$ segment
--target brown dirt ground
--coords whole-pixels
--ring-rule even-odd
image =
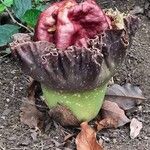
[[[78,130],[66,128],[66,129],[60,126],[53,122],[47,126],[47,131],[44,133],[38,134],[36,139],[34,130],[29,129],[26,125],[20,123],[19,118],[20,106],[22,103],[23,99],[26,95],[27,81],[27,77],[23,75],[16,61],[11,57],[5,59],[0,65],[0,149],[5,150],[64,150],[75,149],[75,143],[74,145],[75,138],[70,139],[67,143],[63,143],[64,136],[68,133],[78,133]],[[136,85],[140,85],[141,89],[142,89],[144,94],[148,99],[140,106],[128,113],[129,118],[135,117],[143,122],[143,128],[139,136],[135,139],[131,140],[129,136],[129,125],[127,125],[117,129],[108,129],[103,131],[98,134],[98,139],[101,137],[104,141],[105,147],[109,150],[150,150],[150,79],[150,21],[144,16],[140,14],[141,22],[141,26],[135,37],[131,48],[124,63],[118,73],[116,74],[115,79],[116,82],[122,84],[126,82],[130,82]],[[102,6],[107,7],[116,7],[120,10],[130,11],[135,5],[138,6],[143,7],[144,1],[133,0],[127,1],[115,0],[117,1],[107,0],[99,0]]]

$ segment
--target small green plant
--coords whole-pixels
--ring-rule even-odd
[[[7,46],[11,39],[11,37],[14,33],[23,32],[34,32],[34,28],[37,22],[38,17],[40,13],[44,10],[46,6],[46,2],[45,2],[42,0],[0,0],[0,47],[5,46],[6,46],[5,51],[7,47]],[[1,53],[5,52],[3,51],[4,52],[0,52]],[[4,20],[6,21],[1,21]]]

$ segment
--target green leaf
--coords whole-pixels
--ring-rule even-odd
[[[0,13],[4,12],[5,8],[6,8],[5,5],[1,4],[0,5]]]
[[[41,11],[45,10],[47,7],[46,5],[40,4],[35,8]]]
[[[21,20],[27,23],[29,26],[34,28],[37,22],[39,14],[41,13],[41,11],[36,9],[30,9],[29,11],[28,9],[24,15]]]
[[[35,0],[35,3],[38,4],[44,0]]]
[[[9,7],[13,4],[13,0],[4,0],[3,3],[0,3],[0,13],[3,13],[5,10],[6,6]]]
[[[13,1],[14,9],[13,7],[15,15],[18,19],[22,19],[21,18],[25,13],[26,11],[32,8],[32,4],[31,0],[15,0]]]
[[[0,46],[4,46],[8,44],[11,40],[11,36],[15,33],[17,33],[19,28],[18,26],[9,24],[4,24],[6,25],[1,25],[0,28]]]
[[[5,6],[9,7],[13,4],[13,0],[4,0],[3,2]]]

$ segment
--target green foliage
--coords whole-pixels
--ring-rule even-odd
[[[32,4],[31,0],[14,0],[13,3],[13,7],[15,15],[18,19],[21,19],[27,10],[31,9],[32,8]]]
[[[42,0],[1,0],[0,5],[0,14],[4,12],[7,7],[9,7],[10,12],[12,12],[12,16],[13,14],[15,18],[16,16],[21,22],[26,23],[27,23],[27,26],[32,27],[34,27],[37,21],[38,17],[42,10],[43,11],[46,7],[45,2]]]
[[[8,7],[11,7],[12,3],[13,5],[13,0],[3,0],[3,4]]]
[[[41,13],[41,11],[36,9],[29,9],[31,10],[27,10],[22,18],[22,21],[26,22],[29,26],[34,28],[37,22],[39,14]]]
[[[44,4],[40,4],[35,8],[41,11],[45,10],[47,6]]]
[[[0,13],[3,13],[5,9],[6,8],[4,4],[0,4]]]
[[[42,0],[33,0],[35,1],[35,5],[36,3],[37,5],[41,3],[40,2],[44,1]]]
[[[18,32],[19,28],[18,26],[9,24],[4,24],[6,25],[1,25],[0,28],[0,46],[4,46],[8,44],[10,42],[11,38],[11,37],[13,34]]]
[[[3,24],[5,25],[1,25],[1,21],[0,24],[0,47],[3,46],[7,46],[8,43],[9,43],[13,34],[22,31],[23,31],[27,28],[24,28],[24,30],[22,30],[24,25],[25,26],[27,26],[31,31],[31,28],[34,28],[37,22],[39,14],[46,8],[45,2],[46,3],[44,0],[0,0],[0,15],[6,11],[10,10],[9,11],[9,14],[10,12],[13,18],[15,19],[12,22],[14,22],[13,24],[7,24],[7,21]],[[19,23],[23,25],[19,27],[18,26]],[[7,55],[7,47],[6,48],[4,51],[6,51],[6,53]],[[17,19],[15,18],[17,18],[18,23],[17,24],[15,20]],[[17,25],[14,25],[14,23],[16,23]],[[11,22],[11,21],[8,21],[9,22]],[[7,8],[9,9],[6,9]],[[4,52],[3,53],[5,54]]]
[[[11,7],[12,3],[13,5],[13,0],[3,0],[3,3],[0,4],[0,13],[3,13],[5,11],[6,7]]]

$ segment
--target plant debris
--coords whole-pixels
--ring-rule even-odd
[[[117,120],[113,118],[108,117],[104,119],[103,119],[100,121],[96,121],[95,126],[97,131],[101,131],[102,129],[109,128],[117,128]]]
[[[69,126],[73,125],[75,126],[79,126],[79,122],[77,118],[72,114],[70,110],[65,107],[61,105],[57,105],[59,106],[50,109],[48,113],[50,117],[57,121],[58,122],[63,126]]]
[[[31,128],[40,129],[42,129],[44,125],[44,117],[45,119],[44,113],[43,113],[37,109],[35,102],[36,102],[35,95],[36,89],[36,85],[34,85],[34,80],[30,85],[28,91],[28,96],[25,100],[23,106],[19,109],[21,110],[20,117],[21,122],[27,125]]]
[[[131,139],[132,139],[136,138],[139,134],[142,128],[143,127],[142,122],[139,121],[135,118],[134,117],[131,121],[130,126],[130,135]]]
[[[106,94],[105,99],[106,100],[114,102],[118,104],[118,106],[125,110],[128,110],[135,107],[136,106],[142,103],[145,98],[142,93],[141,89],[137,86],[135,86],[129,83],[126,84],[122,86],[121,86],[117,84],[115,84],[109,87]]]
[[[102,123],[104,127],[106,126],[107,128],[107,126],[110,127],[108,126],[113,127],[119,127],[124,125],[129,122],[130,122],[130,121],[125,114],[124,110],[123,110],[114,102],[108,101],[104,101],[101,111],[101,118],[106,120],[104,122],[104,120],[101,122],[100,120],[100,127]],[[110,122],[110,126],[109,124]]]
[[[81,125],[81,132],[77,135],[76,142],[77,150],[103,150],[103,147],[97,142],[96,137],[96,131],[92,128],[89,126],[87,122],[83,122]]]
[[[70,139],[76,135],[74,134],[69,134],[64,137],[64,142],[68,141]]]
[[[43,128],[43,122],[44,124],[43,120],[44,122],[43,117],[44,117],[42,112],[41,112],[36,108],[35,104],[31,104],[30,101],[26,100],[27,101],[23,104],[25,105],[21,107],[20,110],[21,110],[20,117],[21,122],[29,126],[30,128],[41,129]]]
[[[78,135],[76,139],[77,150],[103,150],[102,146],[97,143],[96,138],[96,131],[101,131],[103,129],[112,128],[116,128],[124,125],[130,121],[125,114],[124,110],[117,105],[122,103],[123,102],[121,101],[126,101],[124,97],[129,98],[128,101],[134,102],[134,101],[138,102],[138,100],[140,100],[140,104],[144,98],[145,99],[142,94],[142,92],[139,88],[139,87],[128,84],[125,85],[127,86],[122,86],[115,84],[108,88],[107,94],[110,94],[109,98],[113,97],[113,94],[121,94],[126,96],[121,96],[116,95],[120,98],[116,99],[117,103],[116,103],[112,101],[105,100],[102,107],[100,116],[101,120],[100,121],[96,121],[95,126],[95,130],[90,127],[87,122],[83,122],[81,125],[81,131]],[[42,110],[38,109],[37,110],[36,101],[36,96],[41,96],[37,94],[39,94],[38,85],[39,84],[34,81],[33,80],[28,89],[28,101],[26,101],[24,106],[20,109],[22,110],[21,117],[21,121],[25,124],[26,124],[31,128],[39,129],[43,124],[44,123]],[[133,139],[138,135],[142,127],[141,122],[140,122],[134,118],[131,122],[130,127],[131,132],[130,133],[130,137]],[[66,142],[76,134],[68,134],[68,135],[64,137],[64,142]],[[31,137],[36,141],[37,139],[37,135],[35,131],[34,135],[32,132]],[[48,112],[50,116],[48,117],[52,117],[52,114],[50,113],[53,109],[49,111],[47,108],[47,112]],[[120,106],[129,106],[125,103],[123,103],[124,104]],[[58,117],[62,117],[61,116],[58,112]],[[133,107],[135,104],[131,103]],[[64,120],[66,119],[63,119],[65,116],[61,118]],[[129,105],[130,107],[131,109],[131,105]],[[57,126],[54,128],[58,128]]]

